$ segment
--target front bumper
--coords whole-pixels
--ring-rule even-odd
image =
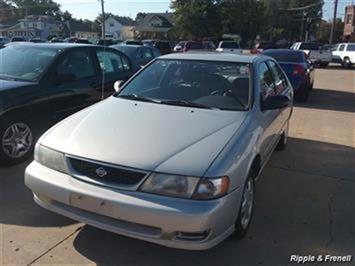
[[[234,230],[234,225],[239,209],[241,198],[241,189],[237,189],[222,198],[206,201],[173,198],[132,191],[120,191],[101,187],[78,180],[68,175],[55,171],[34,162],[27,167],[25,175],[25,183],[33,192],[36,203],[49,210],[105,230],[166,246],[175,248],[193,250],[201,250],[213,247],[230,235]]]

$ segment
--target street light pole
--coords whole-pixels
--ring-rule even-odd
[[[335,0],[334,4],[334,8],[333,21],[331,27],[330,37],[329,40],[329,44],[332,44],[334,36],[334,32],[336,24],[337,11],[338,5],[338,0]]]

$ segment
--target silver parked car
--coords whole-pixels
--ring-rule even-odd
[[[152,62],[122,86],[115,95],[68,118],[55,126],[42,136],[36,145],[35,160],[26,170],[25,179],[26,185],[33,191],[35,201],[44,208],[109,231],[171,247],[195,250],[211,248],[233,233],[237,239],[244,237],[248,230],[253,212],[255,189],[254,183],[276,146],[281,149],[286,145],[293,100],[293,90],[287,78],[277,63],[268,56],[247,56],[219,53],[199,52],[201,53],[173,54],[160,57]]]

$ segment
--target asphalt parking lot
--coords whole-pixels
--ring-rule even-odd
[[[291,122],[289,145],[284,152],[275,152],[257,184],[256,207],[254,218],[247,238],[238,242],[230,238],[211,250],[194,252],[171,249],[117,235],[84,225],[42,209],[33,202],[31,192],[24,186],[23,175],[26,164],[0,170],[0,265],[7,265],[61,265],[65,264],[76,265],[204,265],[287,265],[292,254],[301,255],[355,255],[355,214],[354,210],[355,176],[355,70],[344,70],[333,66],[324,70],[317,69],[315,86],[307,103],[296,105]]]

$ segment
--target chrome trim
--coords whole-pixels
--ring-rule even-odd
[[[112,188],[116,189],[123,190],[137,191],[138,189],[145,181],[151,173],[151,172],[141,170],[133,168],[117,165],[103,162],[91,159],[83,158],[82,157],[65,154],[65,158],[67,166],[69,170],[69,174],[74,178],[90,183],[104,187]],[[74,170],[70,162],[70,159],[75,159],[95,164],[98,164],[104,167],[105,166],[113,168],[120,169],[128,171],[136,172],[141,174],[145,174],[141,181],[134,185],[120,185],[108,182],[101,182],[90,177],[81,174]]]

